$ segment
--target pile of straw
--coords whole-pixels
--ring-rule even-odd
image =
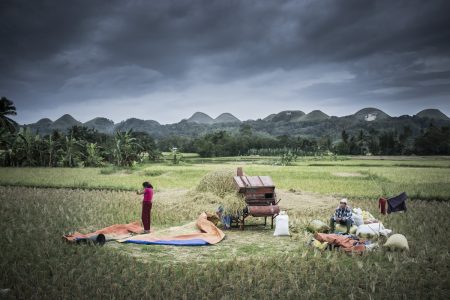
[[[224,209],[224,214],[236,215],[242,212],[246,204],[242,196],[237,193],[237,188],[233,178],[236,174],[234,170],[230,169],[220,169],[211,172],[205,175],[201,180],[196,188],[196,192],[212,194],[220,198],[219,203]]]
[[[227,194],[236,193],[236,188],[233,177],[235,176],[235,171],[231,169],[220,169],[211,172],[205,175],[201,180],[196,189],[197,191],[202,192],[210,192],[222,198],[226,196]]]

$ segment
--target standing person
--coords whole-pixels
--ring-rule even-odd
[[[147,181],[143,183],[143,190],[137,192],[138,195],[144,195],[142,203],[142,221],[144,229],[144,233],[150,233],[151,219],[151,214],[153,195],[153,186]]]
[[[339,223],[345,225],[347,229],[346,234],[348,234],[353,223],[353,220],[351,208],[347,205],[347,199],[343,198],[345,199],[340,200],[339,206],[336,209],[334,215],[330,218],[330,222],[331,232],[334,233],[335,227],[335,223]]]

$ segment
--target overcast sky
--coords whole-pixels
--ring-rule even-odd
[[[306,113],[317,108],[330,115],[347,115],[365,107],[377,107],[391,115],[414,114],[425,108],[437,108],[450,116],[450,1],[334,1],[243,1],[105,1],[39,1],[1,0],[0,5],[0,94],[14,101],[18,111],[17,122],[32,123],[45,116],[55,120],[66,112],[83,122],[100,115],[118,122],[131,117],[156,120],[162,123],[172,123],[188,117],[197,110],[215,116],[228,111],[241,119],[254,119],[284,110],[301,110]]]

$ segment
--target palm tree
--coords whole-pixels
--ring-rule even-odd
[[[5,97],[1,97],[0,102],[0,128],[5,128],[8,130],[12,133],[14,133],[18,124],[15,121],[8,117],[10,115],[17,115],[16,111],[16,107],[14,106],[13,102]]]

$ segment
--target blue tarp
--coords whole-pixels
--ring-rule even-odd
[[[209,243],[202,239],[191,239],[189,240],[159,240],[155,241],[135,240],[127,240],[123,242],[126,243],[130,243],[148,245],[163,245],[184,246],[202,246],[209,245]]]

